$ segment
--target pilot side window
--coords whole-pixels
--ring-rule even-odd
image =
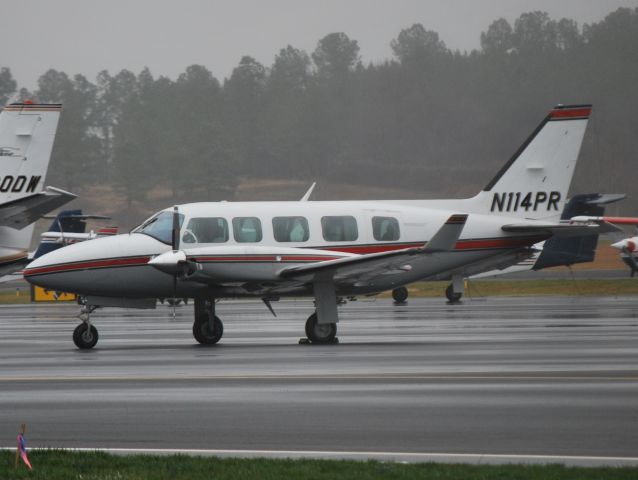
[[[398,240],[400,236],[399,223],[397,219],[392,217],[373,217],[372,219],[373,233],[374,239],[378,241],[394,241]]]
[[[274,217],[272,221],[275,240],[279,242],[306,242],[309,238],[309,229],[307,219],[303,217],[292,216],[290,217]]]
[[[358,239],[358,232],[356,219],[351,216],[326,216],[321,219],[323,238],[327,241],[353,241]]]
[[[234,237],[235,241],[239,243],[249,243],[260,242],[262,239],[262,232],[261,223],[259,219],[255,217],[239,217],[232,220]]]
[[[148,220],[138,227],[132,230],[133,233],[142,233],[150,236],[162,242],[170,245],[172,243],[173,221],[174,212],[168,211],[163,211]],[[178,216],[180,229],[184,220],[184,214],[179,214]]]
[[[189,244],[196,243],[223,243],[228,241],[229,235],[227,221],[223,218],[213,217],[211,218],[192,218],[188,223],[186,228],[182,233],[182,242]]]

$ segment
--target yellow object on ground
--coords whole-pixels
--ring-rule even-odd
[[[43,288],[38,286],[34,286],[32,292],[32,301],[39,302],[53,302],[72,301],[76,301],[76,296],[77,295],[63,292],[59,292],[52,290],[47,290]]]

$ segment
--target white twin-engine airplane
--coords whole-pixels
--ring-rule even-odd
[[[0,276],[22,269],[28,261],[28,249],[33,234],[34,222],[47,213],[75,198],[73,194],[51,187],[43,188],[62,105],[51,104],[15,103],[5,106],[0,113]]]
[[[235,297],[261,297],[271,311],[270,301],[285,296],[314,296],[317,311],[307,318],[305,332],[312,343],[326,343],[335,340],[338,319],[337,304],[340,297],[375,294],[423,279],[489,269],[499,262],[516,262],[532,252],[532,245],[556,235],[584,235],[615,229],[604,221],[573,224],[559,222],[592,106],[588,105],[556,106],[483,191],[473,198],[456,200],[338,201],[259,202],[225,202],[185,204],[161,211],[129,233],[71,245],[38,258],[23,271],[30,283],[52,290],[77,293],[84,299],[82,322],[72,335],[78,348],[92,348],[98,340],[98,333],[90,321],[89,313],[98,306],[155,308],[157,298],[194,298],[195,308],[193,335],[201,344],[216,344],[223,335],[223,323],[215,314],[215,299]]]

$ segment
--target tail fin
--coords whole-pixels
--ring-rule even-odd
[[[479,211],[531,219],[558,220],[563,209],[578,157],[591,111],[591,105],[560,105],[553,108],[540,124],[484,189],[472,200]]]
[[[86,233],[87,220],[105,220],[111,218],[101,215],[83,214],[82,209],[77,210],[68,210],[60,212],[54,219],[48,231],[42,233],[40,243],[32,258],[34,260],[45,254],[71,244],[106,236],[112,236],[118,233],[118,226],[107,226],[99,227],[96,232],[92,231]]]
[[[7,269],[20,267],[13,259],[19,258],[21,262],[26,260],[34,226],[32,223],[41,215],[71,200],[74,196],[65,192],[54,191],[42,193],[61,110],[61,104],[47,104],[19,103],[7,105],[0,113],[0,264],[7,264]]]
[[[54,219],[47,232],[43,234],[39,245],[33,256],[33,260],[41,256],[52,251],[65,246],[63,238],[47,236],[48,232],[71,233],[84,233],[86,228],[86,222],[82,216],[82,210],[68,210],[60,212]]]
[[[0,114],[0,204],[42,191],[61,110],[61,105],[57,104],[12,104],[5,107]]]

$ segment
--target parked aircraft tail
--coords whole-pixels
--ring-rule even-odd
[[[0,268],[0,273],[19,269],[27,259],[27,252],[33,232],[33,223],[44,214],[75,198],[74,194],[51,188],[43,192],[45,179],[61,110],[61,104],[52,104],[17,103],[5,106],[0,113]]]
[[[0,204],[34,193],[42,192],[61,110],[61,104],[35,104],[25,103],[7,105],[0,114],[0,182]]]
[[[82,209],[76,210],[68,210],[60,212],[54,219],[48,231],[42,233],[40,243],[32,258],[34,260],[45,254],[71,244],[106,236],[116,235],[118,232],[118,227],[114,226],[106,226],[100,227],[96,230],[85,233],[87,220],[109,220],[110,217],[99,215],[83,214]]]
[[[553,237],[545,241],[542,251],[532,269],[537,270],[544,268],[590,262],[594,261],[599,234],[592,234],[565,238]],[[567,204],[561,216],[561,220],[568,220],[579,215],[592,216],[603,216],[605,212],[605,206],[623,199],[627,196],[623,194],[582,194],[573,196]]]
[[[473,205],[472,209],[479,212],[552,221],[557,221],[563,210],[590,114],[592,109],[591,105],[560,105],[552,109],[530,136],[482,191],[470,201]]]

